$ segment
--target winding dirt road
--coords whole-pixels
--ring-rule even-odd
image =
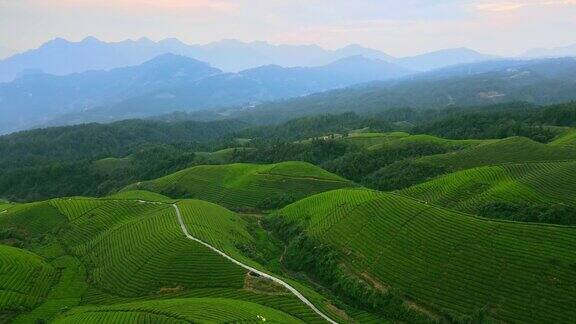
[[[284,281],[280,279],[256,269],[235,259],[205,242],[197,238],[190,235],[184,222],[177,204],[171,204],[174,208],[182,230],[186,238],[201,244],[237,265],[245,269],[277,283],[281,285],[287,289],[311,309],[328,322],[334,324],[338,324],[328,316],[322,312],[311,302],[295,288]]]

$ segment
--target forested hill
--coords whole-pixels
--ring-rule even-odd
[[[304,97],[263,104],[249,111],[237,111],[235,117],[253,121],[283,121],[301,116],[349,111],[364,114],[382,113],[395,108],[409,107],[418,110],[459,106],[479,106],[520,101],[541,105],[556,104],[576,100],[576,59],[569,58],[529,61],[508,61],[479,63],[448,68],[398,80],[380,82],[327,92],[314,94]]]
[[[15,165],[22,166],[33,164],[40,158],[45,163],[46,159],[67,160],[114,156],[123,156],[129,154],[142,145],[184,143],[192,144],[200,142],[205,142],[219,138],[227,134],[238,131],[249,126],[241,121],[229,120],[206,122],[185,121],[172,123],[148,120],[127,120],[108,124],[87,124],[72,126],[47,128],[20,132],[0,137],[0,166],[6,167]]]
[[[447,139],[491,139],[522,136],[538,142],[573,143],[573,134],[568,127],[576,126],[576,104],[541,107],[523,103],[515,103],[484,107],[452,108],[437,110],[396,109],[374,116],[360,115],[352,113],[312,116],[295,119],[276,126],[255,126],[235,120],[204,122],[177,120],[171,122],[152,120],[130,120],[108,124],[93,124],[32,130],[0,137],[0,196],[14,200],[32,200],[71,195],[103,195],[137,181],[150,180],[195,165],[239,162],[256,163],[272,163],[297,160],[319,165],[346,178],[368,186],[380,189],[396,189],[410,185],[443,171],[443,168],[422,169],[420,165],[406,165],[406,161],[425,155],[445,153],[469,144],[445,143],[431,135]],[[393,131],[406,131],[419,136],[385,145],[391,137],[380,134]],[[404,176],[398,170],[413,172],[411,176]],[[364,141],[373,145],[357,146]]]

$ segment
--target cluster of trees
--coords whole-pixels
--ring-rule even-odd
[[[576,207],[562,204],[549,204],[545,205],[541,204],[521,203],[499,202],[491,202],[482,206],[479,210],[478,214],[485,217],[492,218],[510,220],[515,221],[545,223],[565,225],[576,225]]]
[[[305,235],[298,225],[286,223],[281,216],[265,220],[265,227],[270,229],[284,241],[286,247],[283,259],[283,266],[291,271],[304,273],[325,287],[329,287],[332,292],[348,305],[368,310],[398,321],[413,323],[427,323],[431,322],[427,317],[405,306],[404,302],[400,294],[391,290],[386,292],[377,290],[359,278],[343,270],[338,264],[340,256],[338,252],[329,246],[320,243]]]
[[[331,292],[346,304],[339,304],[339,300],[336,300],[338,306],[344,307],[348,305],[367,310],[397,322],[416,323],[433,323],[437,321],[428,316],[407,306],[405,301],[407,297],[400,292],[391,288],[384,291],[375,288],[369,283],[340,265],[341,255],[337,250],[306,235],[299,223],[289,223],[280,215],[263,220],[263,225],[274,233],[285,244],[286,248],[283,255],[283,265],[287,270],[298,273],[302,273],[324,287],[328,287]],[[487,323],[486,310],[479,310],[471,314],[457,314],[441,309],[436,309],[436,314],[441,317],[443,322],[452,323]]]
[[[541,142],[548,142],[556,136],[559,128],[549,126],[576,126],[576,102],[540,108],[523,102],[503,105],[464,108],[452,107],[437,110],[393,109],[370,116],[362,116],[352,113],[299,118],[279,125],[265,126],[250,126],[246,123],[232,120],[201,122],[185,120],[166,121],[156,120],[131,120],[107,124],[89,124],[27,131],[0,137],[0,196],[15,201],[26,201],[73,195],[103,195],[136,181],[152,179],[196,164],[241,162],[272,163],[293,160],[309,162],[369,187],[382,190],[394,190],[421,182],[445,172],[442,168],[414,162],[415,158],[426,155],[444,153],[451,149],[434,143],[414,143],[375,150],[369,150],[337,140],[326,140],[323,136],[330,134],[346,135],[350,131],[369,127],[371,131],[409,130],[414,133],[430,134],[448,138],[501,138],[511,136],[525,136]],[[214,151],[240,145],[255,148],[251,150],[237,150],[228,160],[210,161],[193,152]],[[100,159],[111,158],[124,158],[121,162],[100,168]],[[239,138],[251,139],[239,144]]]
[[[94,196],[105,195],[134,181],[151,179],[162,176],[194,164],[205,164],[204,160],[193,152],[214,150],[232,145],[227,135],[247,127],[246,123],[230,120],[210,122],[185,121],[172,123],[147,120],[128,120],[109,124],[92,124],[32,130],[0,137],[0,196],[13,201],[27,201],[40,200],[54,197],[80,195]],[[116,165],[100,167],[98,160],[111,157],[125,159]]]

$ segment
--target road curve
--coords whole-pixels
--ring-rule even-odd
[[[174,208],[179,222],[182,230],[186,238],[199,243],[206,247],[239,266],[250,271],[275,282],[281,285],[287,289],[292,293],[305,304],[316,313],[328,322],[332,324],[338,324],[336,322],[322,312],[312,303],[296,289],[284,281],[254,268],[235,259],[214,247],[207,243],[201,240],[190,235],[184,222],[179,209],[176,204],[171,204]]]

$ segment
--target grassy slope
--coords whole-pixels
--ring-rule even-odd
[[[285,293],[268,295],[246,286],[246,271],[199,244],[184,238],[171,203],[150,204],[138,201],[156,199],[162,201],[171,201],[157,194],[141,191],[122,193],[116,196],[102,199],[76,198],[55,199],[47,202],[19,205],[0,216],[0,228],[7,228],[26,235],[26,246],[40,255],[48,266],[59,272],[52,281],[44,280],[46,286],[42,300],[36,301],[26,309],[21,309],[16,322],[25,323],[39,319],[50,319],[75,306],[107,304],[112,301],[128,303],[144,299],[148,300],[191,297],[197,298],[218,297],[248,301],[274,308],[306,322],[321,322],[320,318],[291,294]],[[181,200],[178,204],[188,228],[192,234],[238,258],[256,264],[241,253],[239,248],[253,245],[253,239],[246,229],[246,221],[236,214],[212,203],[193,200]],[[323,303],[323,297],[304,287],[299,287],[313,300]],[[0,297],[0,304],[8,302]]]
[[[31,252],[8,246],[0,245],[0,322],[8,321],[11,317],[19,311],[32,309],[36,305],[47,295],[52,282],[55,280],[56,272],[54,268],[37,255]]]
[[[400,146],[405,144],[418,142],[421,143],[427,143],[445,146],[447,149],[456,150],[471,147],[481,144],[490,142],[492,140],[458,140],[446,139],[430,135],[412,135],[402,132],[393,132],[391,133],[353,133],[343,139],[343,141],[365,147],[371,150],[375,150],[387,146]]]
[[[156,192],[182,196],[210,201],[229,207],[256,207],[264,201],[271,198],[287,195],[297,198],[302,198],[317,193],[335,189],[355,186],[351,182],[310,164],[302,162],[286,162],[275,164],[266,165],[244,164],[214,165],[198,166],[183,170],[162,178],[130,186],[129,189],[140,188]]]
[[[575,146],[576,146],[576,130],[572,129],[573,130],[566,131],[566,133],[561,136],[550,143],[550,144],[554,145]]]
[[[512,322],[570,322],[576,317],[576,255],[573,250],[576,243],[576,228],[555,226],[533,225],[485,220],[434,207],[400,196],[359,189],[348,189],[319,194],[285,207],[277,215],[292,223],[300,224],[307,234],[340,252],[340,260],[355,274],[376,286],[397,288],[419,303],[464,314],[470,314],[477,309],[486,308],[491,317]]]
[[[54,323],[118,323],[123,322],[142,323],[195,323],[200,322],[204,323],[241,322],[252,322],[269,321],[279,323],[303,323],[301,320],[272,308],[249,302],[218,298],[191,298],[187,299],[178,299],[140,302],[108,306],[78,308],[56,319]]]
[[[521,137],[513,137],[494,141],[489,141],[481,145],[471,147],[467,149],[450,153],[424,157],[416,161],[438,165],[445,166],[454,170],[459,170],[483,166],[510,163],[520,163],[546,161],[552,161],[571,160],[576,159],[576,147],[563,146],[557,145],[549,145],[535,142],[529,139]]]
[[[552,203],[576,204],[576,161],[567,161],[563,162],[552,162],[511,164],[473,168],[449,174],[421,184],[400,191],[399,193],[408,196],[430,203],[469,212],[477,211],[483,204],[496,201],[517,202],[527,202],[547,204]]]

